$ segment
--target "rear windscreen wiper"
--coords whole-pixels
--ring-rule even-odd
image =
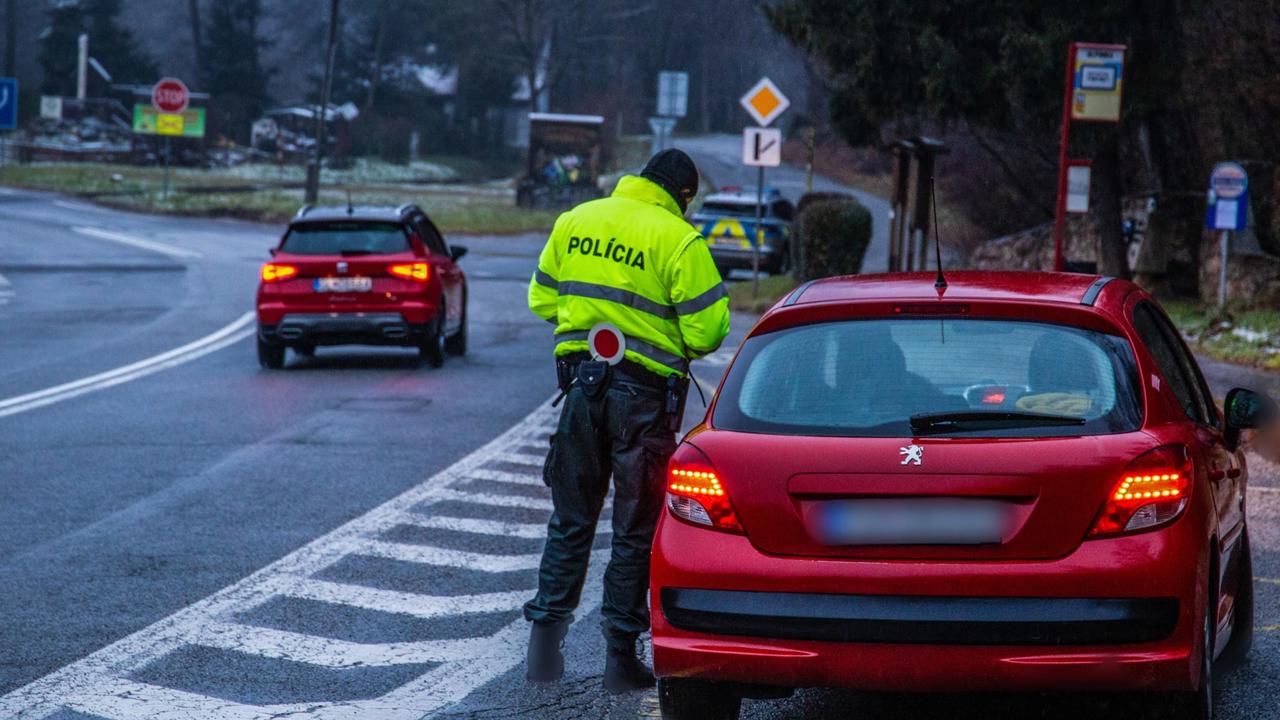
[[[999,411],[963,411],[957,412],[923,413],[912,415],[909,420],[912,430],[918,432],[949,429],[991,429],[1030,426],[1047,426],[1082,425],[1087,421],[1081,417],[1025,412]]]

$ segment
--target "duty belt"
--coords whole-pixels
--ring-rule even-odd
[[[668,386],[667,379],[630,360],[624,359],[610,369],[612,375],[626,382],[665,391]],[[578,363],[592,360],[591,354],[585,352],[575,352],[564,355],[557,359],[558,363],[563,363],[570,368],[576,367]]]

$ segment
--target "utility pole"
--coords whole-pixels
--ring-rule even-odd
[[[89,36],[85,33],[81,33],[78,39],[78,46],[79,52],[77,70],[77,100],[84,101],[87,94],[87,73]]]
[[[320,106],[316,115],[316,145],[308,165],[305,192],[305,202],[310,204],[317,202],[319,189],[321,162],[322,163],[327,136],[326,116],[330,101],[333,67],[335,60],[339,0],[331,0],[328,38]]]
[[[3,66],[0,70],[0,74],[11,77],[16,76],[16,46],[17,0],[6,0],[5,27],[6,42]]]

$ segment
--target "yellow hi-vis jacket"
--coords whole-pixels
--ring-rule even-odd
[[[534,314],[556,324],[556,356],[588,350],[587,334],[597,323],[610,322],[626,336],[625,357],[662,376],[687,373],[688,361],[716,350],[729,332],[728,295],[702,235],[684,220],[676,201],[660,186],[639,176],[624,176],[610,197],[585,203],[559,216],[529,286],[528,303]]]

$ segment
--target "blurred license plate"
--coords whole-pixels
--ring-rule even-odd
[[[323,277],[315,279],[314,288],[315,292],[369,292],[372,288],[372,279],[367,277]]]
[[[1006,532],[1010,518],[1008,506],[997,501],[940,498],[831,501],[822,503],[811,517],[812,529],[816,539],[827,545],[967,545],[1001,543]]]

